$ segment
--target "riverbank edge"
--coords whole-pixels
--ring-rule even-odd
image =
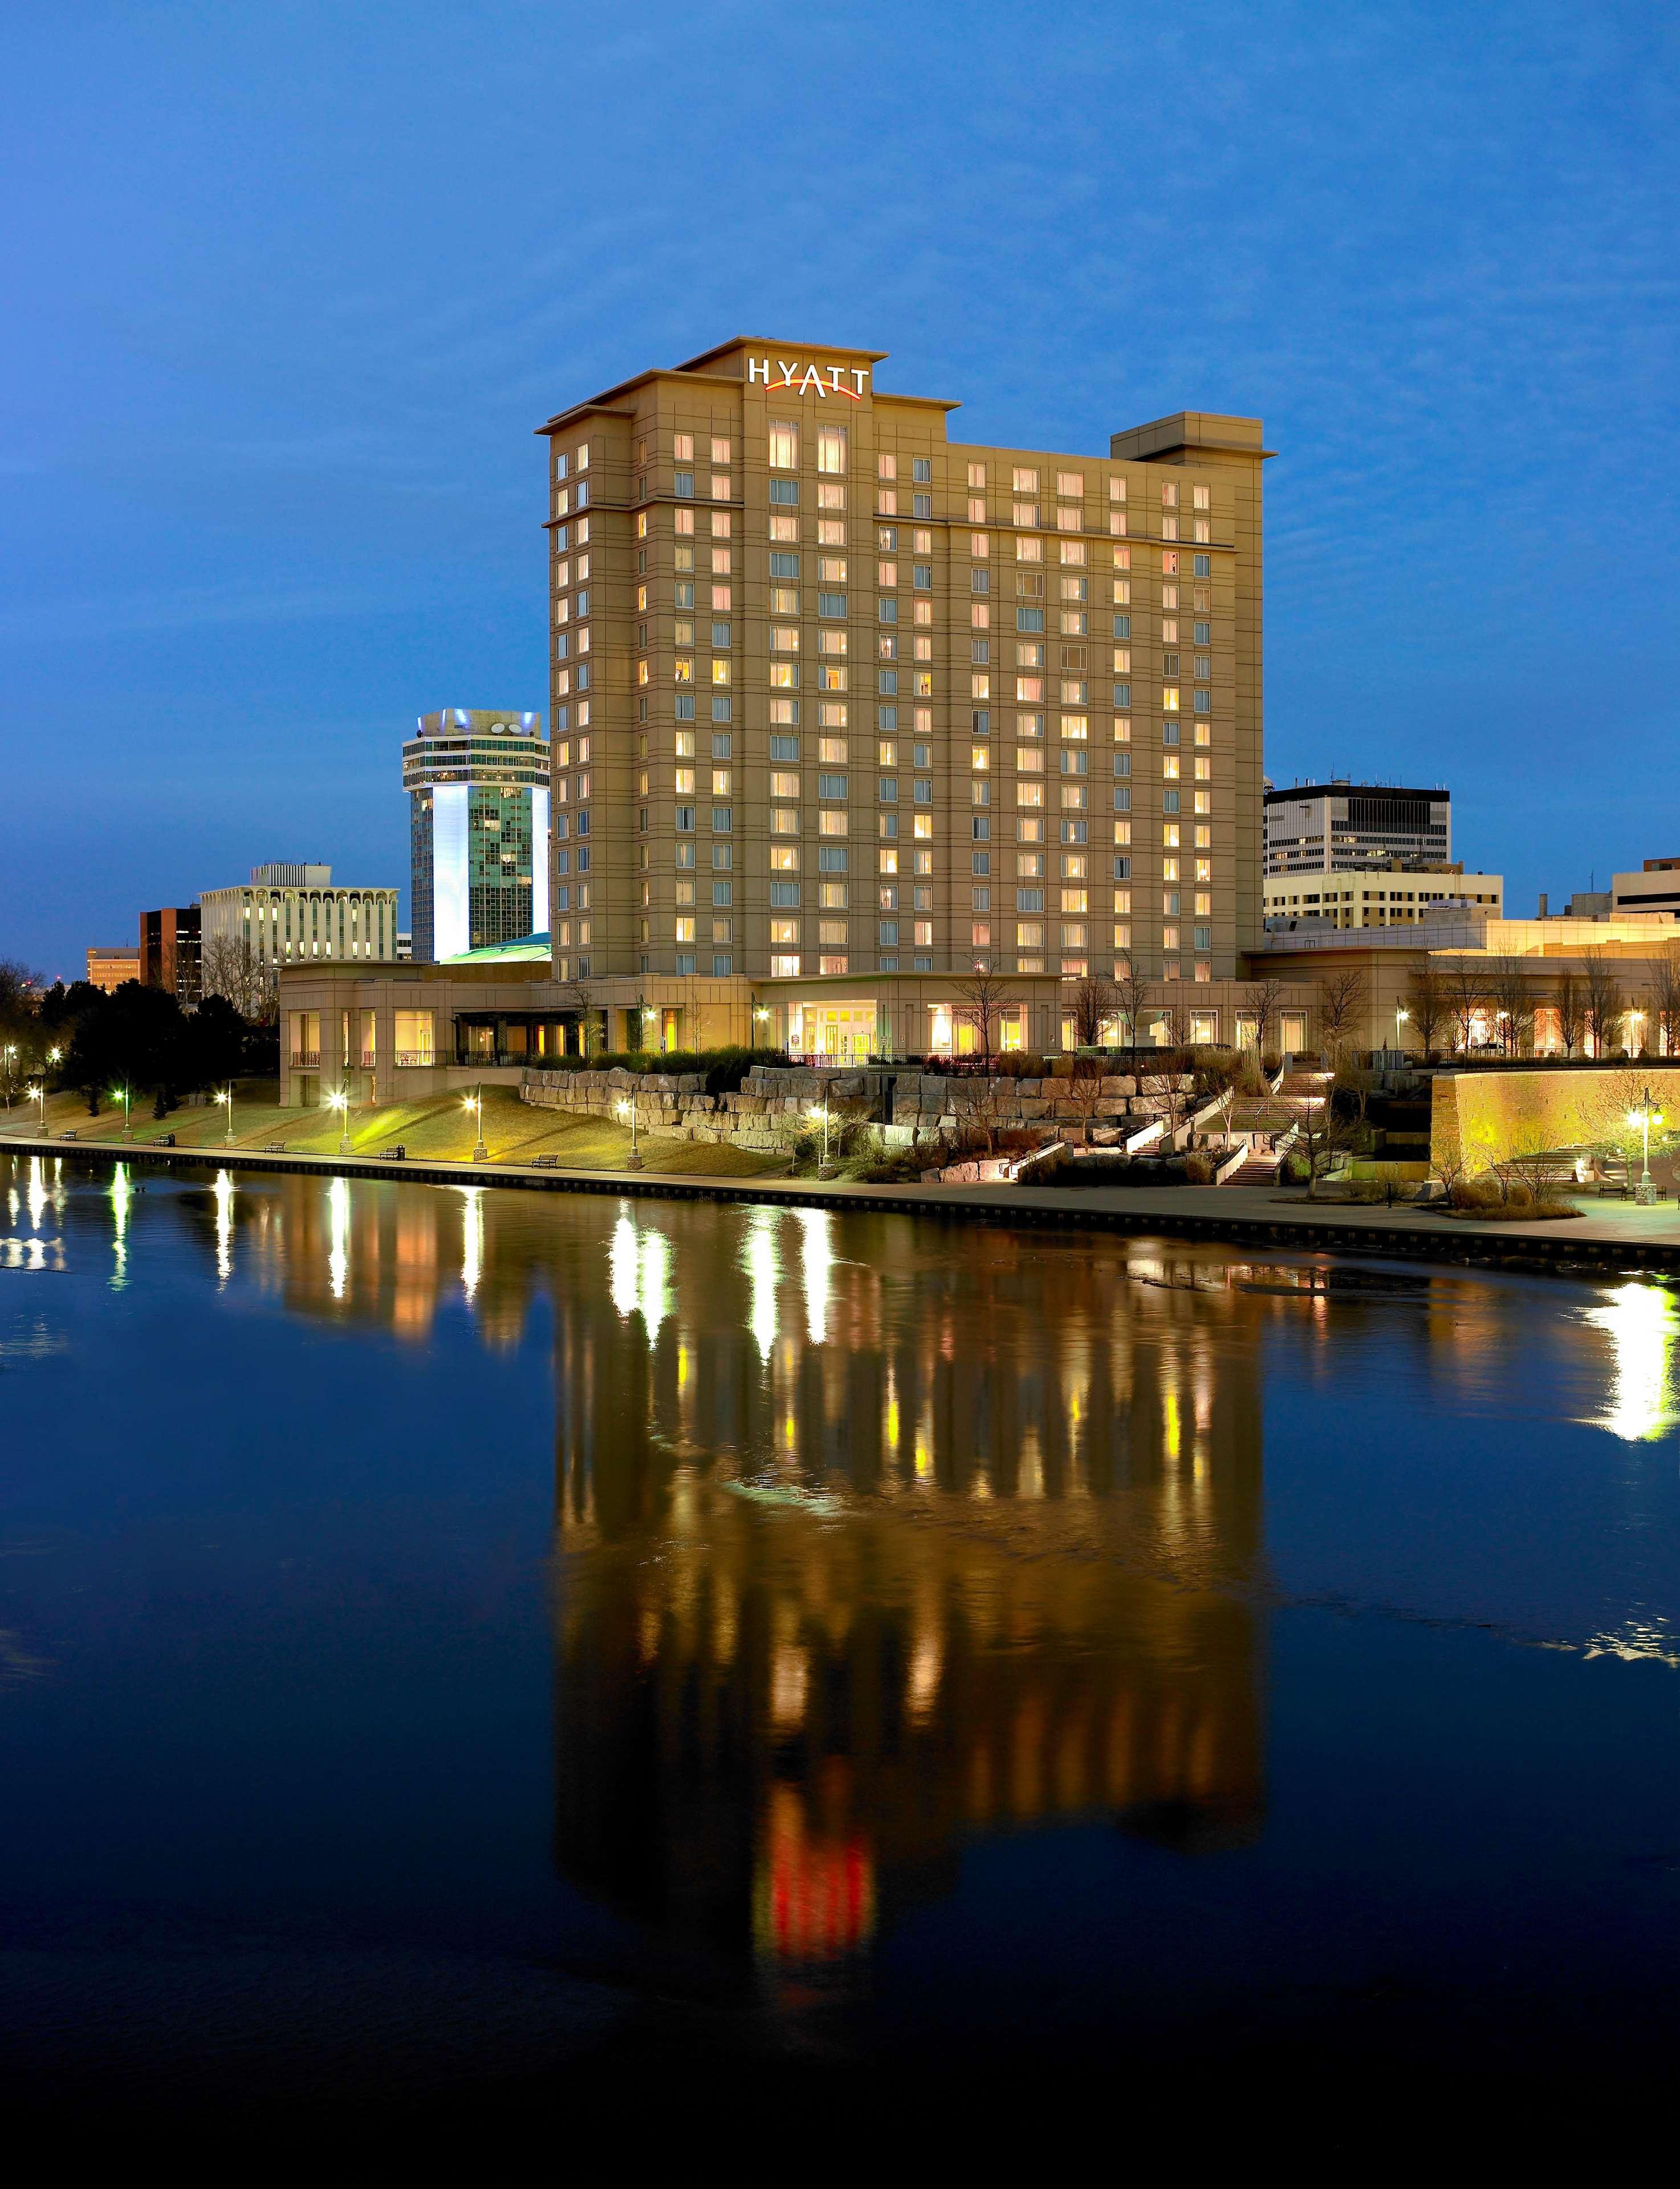
[[[411,1183],[810,1208],[862,1208],[1013,1225],[1095,1230],[1295,1249],[1577,1276],[1620,1273],[1680,1278],[1680,1242],[1582,1235],[1572,1223],[1564,1232],[1468,1231],[1423,1212],[1384,1222],[1332,1207],[1298,1213],[1280,1205],[1276,1214],[1161,1206],[1162,1196],[1146,1190],[920,1186],[659,1173],[551,1169],[496,1163],[177,1148],[147,1144],[0,1136],[0,1151],[32,1156],[94,1158],[188,1168],[371,1178]],[[1229,1192],[1233,1189],[1180,1187],[1170,1197]]]

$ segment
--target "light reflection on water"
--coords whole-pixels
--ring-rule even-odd
[[[368,1335],[365,1438],[377,1439],[380,1396],[433,1353],[552,1382],[552,1446],[535,1457],[552,1507],[552,1857],[557,1875],[675,1949],[716,1957],[789,2015],[797,1997],[861,1998],[893,1926],[953,1892],[969,1850],[1099,1824],[1134,1847],[1208,1864],[1264,1846],[1273,1828],[1274,1625],[1290,1597],[1269,1511],[1269,1474],[1287,1512],[1326,1444],[1356,1485],[1388,1451],[1407,1468],[1450,1446],[1465,1502],[1497,1410],[1535,1406],[1536,1448],[1553,1428],[1620,1462],[1675,1426],[1676,1304],[1660,1287],[1510,1289],[1451,1273],[1385,1275],[1148,1243],[941,1226],[863,1213],[512,1195],[218,1172],[211,1188],[134,1191],[127,1166],[88,1178],[81,1203],[37,1164],[14,1176],[8,1208],[37,1244],[50,1217],[88,1267],[113,1252],[118,1286],[185,1241],[181,1298],[202,1312],[268,1298],[291,1318]],[[1666,1610],[1626,1593],[1593,1619],[1489,1617],[1481,1572],[1457,1570],[1423,1524],[1425,1568],[1443,1575],[1417,1618],[1606,1658],[1676,1661]],[[436,1429],[438,1451],[495,1438],[483,1389]],[[1411,1615],[1397,1587],[1383,1615]]]
[[[1609,1334],[1613,1349],[1612,1380],[1604,1408],[1593,1418],[1616,1436],[1632,1443],[1658,1440],[1680,1423],[1680,1308],[1666,1287],[1636,1281],[1616,1286],[1604,1303],[1581,1310],[1583,1321]]]

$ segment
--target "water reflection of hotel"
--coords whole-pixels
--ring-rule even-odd
[[[1253,1349],[1225,1339],[1238,1295],[1140,1284],[1112,1247],[977,1232],[958,1260],[897,1220],[758,1210],[744,1218],[733,1265],[716,1265],[714,1217],[625,1212],[611,1243],[611,1304],[577,1270],[556,1311],[559,1516],[557,1852],[564,1869],[674,1937],[805,1972],[846,1962],[896,1905],[939,1888],[969,1839],[1066,1820],[1103,1818],[1181,1850],[1229,1845],[1258,1831],[1262,1811],[1262,1621],[1244,1594],[1260,1553],[1261,1462]]]

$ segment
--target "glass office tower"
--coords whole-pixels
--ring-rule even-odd
[[[410,797],[413,957],[416,962],[438,962],[473,949],[502,943],[548,928],[549,749],[540,713],[447,709],[418,717],[416,735],[404,744],[404,784]]]

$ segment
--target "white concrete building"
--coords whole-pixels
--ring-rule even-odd
[[[1321,920],[1338,930],[1411,925],[1423,920],[1457,915],[1498,919],[1503,916],[1503,880],[1500,875],[1459,871],[1421,871],[1396,866],[1267,875],[1263,882],[1264,909],[1269,930],[1277,923]]]
[[[322,960],[394,961],[398,954],[398,889],[334,886],[329,864],[274,863],[253,868],[250,884],[201,891],[201,941],[206,964],[213,964],[222,939],[248,946],[250,964],[264,974],[280,966]]]

